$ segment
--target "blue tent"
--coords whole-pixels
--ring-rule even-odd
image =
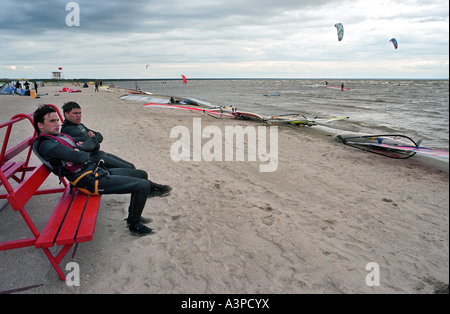
[[[15,90],[14,86],[10,83],[6,83],[1,87],[0,88],[0,94],[14,94],[14,90]]]
[[[24,90],[20,88],[21,89],[16,89],[13,84],[9,83],[7,83],[0,87],[0,94],[3,95],[7,94],[25,96],[26,94]]]

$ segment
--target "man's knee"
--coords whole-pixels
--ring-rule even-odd
[[[148,180],[144,179],[140,180],[140,181],[138,185],[138,189],[141,190],[148,192],[149,192],[151,188],[151,184]]]

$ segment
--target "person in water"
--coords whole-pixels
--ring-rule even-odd
[[[103,140],[102,134],[96,131],[91,130],[81,123],[82,115],[81,107],[78,103],[70,101],[64,104],[62,107],[65,120],[61,128],[61,132],[69,135],[74,139],[77,144],[79,149],[87,152],[91,152],[91,158],[95,161],[104,160],[106,166],[112,168],[131,168],[135,169],[135,166],[131,163],[115,155],[100,150],[100,145]]]
[[[38,135],[33,142],[33,150],[40,160],[56,174],[69,180],[73,186],[89,194],[97,195],[112,194],[131,194],[131,198],[126,221],[130,232],[135,235],[148,235],[155,232],[144,224],[152,221],[141,216],[148,198],[155,196],[167,196],[172,189],[170,186],[157,184],[148,179],[148,174],[143,170],[128,168],[107,168],[101,162],[95,163],[90,160],[91,153],[78,149],[76,144],[70,136],[59,132],[60,125],[59,116],[54,107],[47,105],[41,105],[34,113],[34,126]]]

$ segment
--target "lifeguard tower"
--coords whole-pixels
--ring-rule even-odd
[[[61,73],[63,72],[59,71],[55,71],[57,72],[52,72],[52,77],[53,79],[57,79],[57,80],[61,79]]]

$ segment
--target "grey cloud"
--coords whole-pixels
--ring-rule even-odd
[[[132,31],[137,33],[156,32],[179,27],[201,27],[207,30],[211,27],[233,27],[248,23],[264,25],[269,20],[287,11],[309,9],[313,7],[319,7],[333,2],[329,0],[303,1],[293,0],[235,0],[181,1],[153,0],[149,1],[141,0],[130,1],[116,0],[99,0],[95,1],[85,0],[74,1],[80,5],[81,26],[79,32],[106,32],[119,33]],[[38,1],[32,0],[16,1],[2,0],[2,6],[0,24],[0,28],[14,30],[19,33],[32,31],[39,32],[58,30],[66,30],[65,19],[69,12],[65,10],[66,4],[71,1],[55,0]]]

